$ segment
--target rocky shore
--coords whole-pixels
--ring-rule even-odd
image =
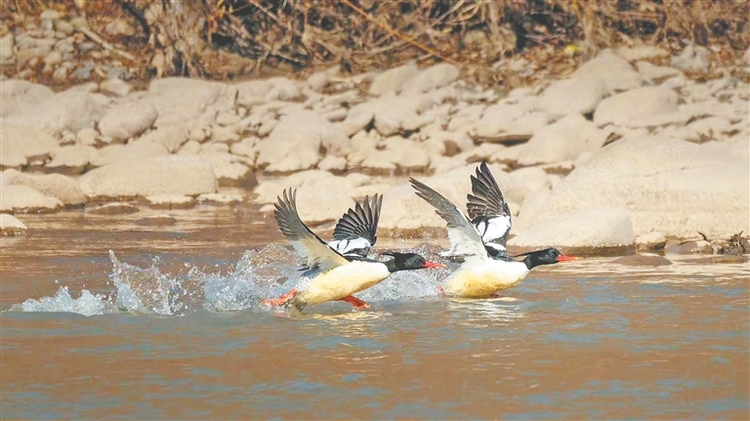
[[[85,83],[60,91],[19,79],[0,80],[2,108],[0,225],[4,235],[23,235],[25,212],[57,212],[84,207],[87,212],[134,212],[142,205],[169,210],[247,202],[263,205],[259,212],[270,212],[276,195],[288,186],[298,187],[301,217],[315,226],[335,221],[357,198],[376,193],[386,194],[380,226],[382,235],[401,236],[444,235],[444,223],[409,187],[404,176],[414,176],[436,188],[457,204],[463,204],[470,187],[469,176],[480,161],[487,160],[515,215],[510,246],[529,248],[552,246],[590,250],[663,248],[666,243],[694,239],[727,239],[740,232],[750,233],[750,91],[747,84],[748,62],[738,62],[735,69],[712,69],[717,78],[695,77],[712,67],[711,50],[689,47],[673,56],[658,47],[644,46],[604,50],[564,77],[507,92],[466,83],[457,65],[441,64],[423,68],[411,63],[385,71],[348,76],[330,68],[300,81],[282,77],[227,83],[181,78],[154,79],[142,90],[124,80],[122,71],[102,81]],[[3,60],[22,60],[39,41],[16,40],[15,56],[3,49]],[[63,69],[48,56],[61,48],[61,40],[36,56],[56,72]],[[52,18],[52,34],[66,31]],[[691,250],[719,250],[697,244]]]

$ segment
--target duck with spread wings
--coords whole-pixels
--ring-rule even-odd
[[[368,198],[356,205],[355,209],[351,209],[342,217],[334,231],[334,238],[328,245],[306,226],[299,216],[296,204],[296,190],[291,189],[283,191],[283,197],[279,197],[275,209],[274,216],[282,233],[305,260],[307,268],[319,269],[320,273],[306,284],[303,290],[294,289],[277,299],[264,300],[264,303],[273,306],[291,304],[300,311],[308,304],[317,304],[330,301],[344,301],[353,305],[356,310],[369,307],[365,302],[352,295],[371,287],[386,279],[390,274],[397,271],[444,267],[443,265],[430,262],[418,254],[389,252],[384,254],[394,258],[385,262],[367,259],[367,253],[376,241],[375,233],[383,197],[376,196],[371,204]]]
[[[450,254],[464,257],[464,261],[459,269],[448,279],[444,291],[447,295],[469,298],[487,298],[522,281],[532,268],[542,265],[577,259],[574,257],[561,254],[557,249],[551,248],[523,254],[523,260],[519,261],[509,257],[507,251],[507,241],[512,223],[509,209],[499,188],[486,163],[482,162],[476,171],[476,175],[471,175],[472,193],[467,196],[468,218],[454,204],[429,186],[413,178],[409,179],[418,196],[436,208],[436,212],[446,223],[451,246]]]

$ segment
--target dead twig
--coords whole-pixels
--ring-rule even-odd
[[[137,61],[136,57],[127,52],[117,49],[97,34],[90,29],[88,27],[84,19],[80,18],[76,18],[71,21],[71,23],[74,29],[82,33],[94,42],[106,50],[111,52],[116,55],[133,62]]]

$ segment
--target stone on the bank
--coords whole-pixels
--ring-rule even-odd
[[[539,97],[539,109],[547,113],[553,119],[557,119],[569,114],[574,113],[586,114],[594,111],[597,105],[605,95],[607,91],[606,83],[600,78],[571,77],[553,82]]]
[[[678,95],[674,90],[662,87],[643,87],[612,96],[601,101],[597,107],[594,116],[594,123],[600,127],[610,123],[630,127],[639,127],[638,123],[647,119],[652,119],[658,115],[665,115],[677,110]]]
[[[672,262],[664,257],[656,255],[632,255],[628,256],[624,256],[614,260],[610,263],[631,266],[667,266],[672,264]]]
[[[607,139],[608,132],[597,128],[593,123],[584,118],[581,114],[573,113],[548,126],[541,129],[523,146],[518,157],[518,162],[523,165],[548,164],[570,160],[574,160],[585,151],[592,151],[600,149]]]
[[[0,234],[3,236],[17,236],[26,234],[27,230],[28,230],[25,224],[12,215],[5,213],[0,213]]]
[[[176,77],[156,79],[149,84],[148,96],[158,111],[158,118],[154,124],[156,127],[190,124],[194,127],[202,127],[213,123],[214,118],[219,112],[233,108],[238,91],[236,87],[222,83],[202,80]]]
[[[693,72],[706,71],[710,65],[710,51],[704,47],[699,46],[687,45],[680,54],[671,59],[670,65],[681,70],[688,72]]]
[[[424,93],[446,86],[455,81],[458,77],[460,72],[457,66],[447,63],[441,63],[423,70],[418,73],[401,86],[401,91],[405,94]]]
[[[607,94],[631,90],[641,87],[643,83],[642,78],[629,62],[616,54],[611,49],[604,49],[595,58],[585,63],[573,72],[570,78],[579,78],[592,81],[599,78],[604,83]]]
[[[70,206],[80,205],[86,202],[86,197],[75,180],[60,174],[49,174],[45,175],[27,174],[14,170],[7,170],[2,173],[2,185],[23,185],[34,189],[46,196],[57,198],[65,205]]]
[[[0,147],[3,151],[0,155],[0,167],[8,167],[12,168],[24,165],[29,161],[46,160],[58,147],[58,142],[46,132],[39,130],[34,126],[9,123],[3,122],[2,127],[2,136],[0,136]]]
[[[48,100],[55,95],[51,89],[41,84],[35,84],[27,81],[15,79],[9,79],[0,81],[0,101],[3,105],[0,108],[0,117],[4,117],[13,114],[22,113],[40,103]]]
[[[99,87],[100,92],[111,95],[120,97],[124,97],[129,94],[132,90],[132,86],[128,83],[120,79],[114,78],[112,79],[108,79],[100,82]]]
[[[158,117],[158,112],[151,102],[147,100],[124,102],[115,105],[108,110],[99,123],[99,129],[102,135],[112,138],[115,141],[121,141],[138,136],[152,126]]]
[[[629,211],[637,237],[656,230],[672,237],[689,238],[699,231],[713,238],[727,238],[740,231],[750,232],[748,216],[750,212],[750,167],[747,156],[736,157],[719,150],[711,151],[698,144],[659,136],[637,136],[619,140],[599,150],[555,187],[544,205],[545,211],[536,213],[531,222],[536,225],[557,215],[584,208],[610,206]]]
[[[202,154],[200,156],[210,161],[213,167],[216,178],[220,186],[236,186],[253,187],[257,184],[257,180],[253,171],[252,161],[240,156],[225,153],[217,152],[218,153]]]
[[[95,167],[99,167],[124,161],[146,159],[158,156],[165,156],[170,154],[164,145],[148,138],[143,138],[124,144],[116,144],[104,147],[98,150],[98,154],[92,157],[90,164]]]
[[[114,163],[91,171],[83,175],[79,181],[82,189],[88,197],[115,197],[150,196],[164,194],[173,194],[194,195],[216,192],[218,186],[211,162],[197,156],[171,155],[159,157],[135,159]]]
[[[271,84],[264,80],[253,80],[240,83],[235,85],[237,92],[237,104],[242,106],[249,107],[253,106],[261,102],[266,102],[262,99],[268,91],[272,88]]]
[[[69,89],[25,108],[21,112],[12,114],[7,116],[4,124],[8,123],[34,126],[54,136],[58,136],[65,130],[76,132],[85,127],[93,127],[100,119],[110,101],[107,97],[100,94],[94,94],[76,89]]]
[[[410,63],[408,64],[387,70],[375,76],[370,86],[369,94],[374,95],[381,95],[387,92],[399,92],[406,82],[418,74],[419,70],[415,63]]]
[[[256,162],[258,166],[272,172],[288,172],[313,168],[321,159],[321,149],[325,150],[327,154],[345,154],[350,149],[349,140],[339,129],[323,117],[311,111],[303,111],[282,117],[267,139],[260,139],[256,146],[258,153]]]
[[[627,211],[618,208],[603,207],[585,208],[557,215],[553,218],[533,225],[510,240],[509,245],[524,247],[566,247],[599,248],[620,247],[633,245],[635,240],[632,221]]]
[[[13,213],[22,212],[48,212],[58,210],[63,207],[63,203],[57,198],[46,196],[33,188],[23,185],[2,185],[2,195],[0,195],[0,211]]]

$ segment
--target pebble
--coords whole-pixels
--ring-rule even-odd
[[[51,51],[51,52],[47,54],[44,58],[44,63],[49,66],[50,66],[56,65],[62,62],[62,55],[57,51]]]

